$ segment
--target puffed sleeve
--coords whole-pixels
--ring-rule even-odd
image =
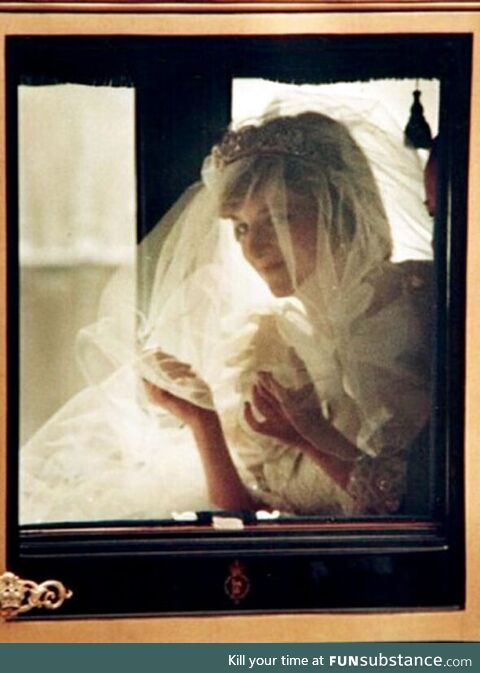
[[[222,425],[242,479],[258,506],[278,509],[285,513],[325,515],[342,515],[350,496],[329,477],[316,461],[294,446],[254,431],[245,420],[243,413],[243,403],[250,398],[257,371],[269,370],[287,386],[297,389],[308,381],[304,364],[292,351],[291,346],[278,331],[275,316],[270,315],[253,316],[242,334],[236,334],[236,344],[231,346],[230,352],[236,352],[236,356],[231,356],[228,365],[233,368],[231,378],[234,382],[237,399],[229,413],[222,414]],[[319,406],[316,397],[311,398],[312,405]],[[226,400],[229,395],[223,395],[221,399]]]

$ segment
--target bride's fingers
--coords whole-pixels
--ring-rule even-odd
[[[277,393],[272,392],[272,390],[267,388],[266,386],[259,382],[257,385],[258,394],[261,395],[266,404],[269,404],[271,408],[273,413],[277,416],[285,417],[284,402],[283,396],[277,392]]]
[[[244,417],[249,426],[255,431],[265,434],[265,423],[258,421],[255,417],[253,413],[251,404],[248,402],[244,402]]]
[[[174,358],[169,354],[163,351],[159,350],[147,350],[146,353],[147,358],[152,359],[159,365],[163,364],[164,362],[174,360]]]
[[[257,376],[257,380],[255,385],[258,390],[259,394],[263,397],[269,400],[273,404],[278,404],[278,400],[261,376]]]
[[[294,348],[290,347],[288,350],[288,357],[290,361],[296,368],[299,371],[307,372],[308,371],[305,363],[299,356]]]
[[[144,387],[148,397],[152,402],[162,405],[166,405],[170,402],[176,398],[173,395],[153,384],[146,379],[142,379]]]
[[[256,409],[266,418],[274,416],[278,416],[279,404],[277,400],[260,385],[254,385],[252,391],[252,400]]]
[[[266,371],[262,370],[258,372],[258,379],[268,387],[275,386],[282,388],[282,387],[274,377],[272,373],[268,371]]]
[[[149,353],[149,355],[152,355],[156,362],[162,369],[166,370],[169,369],[183,371],[191,371],[191,366],[187,363],[186,363],[163,351],[157,350]]]
[[[193,379],[198,378],[196,374],[192,369],[190,365],[178,360],[172,356],[160,351],[156,351],[154,354],[155,366],[172,379],[177,379],[184,378]]]
[[[195,374],[189,365],[173,360],[171,361],[165,361],[160,363],[160,367],[165,373],[173,378],[178,378],[182,377],[191,378],[195,378]]]
[[[272,395],[278,400],[281,401],[287,399],[289,394],[289,389],[281,385],[273,376],[270,372],[260,371],[258,374],[259,381],[269,392]]]

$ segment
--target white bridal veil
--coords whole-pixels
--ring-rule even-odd
[[[431,259],[431,222],[423,203],[422,163],[416,151],[404,146],[401,132],[379,103],[286,87],[261,118],[240,126],[205,159],[200,182],[191,186],[138,247],[138,279],[120,273],[105,290],[98,321],[78,335],[78,355],[89,385],[42,427],[21,451],[21,520],[28,522],[147,518],[170,518],[173,512],[210,509],[200,462],[190,432],[146,398],[141,378],[219,414],[232,455],[244,481],[262,504],[302,515],[395,510],[404,488],[406,451],[424,425],[429,402],[429,345],[415,316],[428,313],[424,265]],[[249,400],[255,375],[266,369],[292,393],[290,401],[306,416],[306,433],[315,444],[315,427],[308,427],[309,411],[316,405],[359,448],[366,460],[360,461],[349,493],[344,493],[294,450],[254,433],[243,418],[244,401]],[[270,225],[293,286],[288,296],[275,297],[265,280],[245,260],[229,214],[265,186],[264,199]],[[299,255],[298,231],[291,222],[306,215],[292,211],[289,194],[292,187],[314,201],[315,220],[307,257]],[[194,374],[171,375],[176,361],[189,364]],[[132,281],[138,284],[140,299],[134,307],[127,299]]]

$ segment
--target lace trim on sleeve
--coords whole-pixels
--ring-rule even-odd
[[[407,466],[404,452],[397,451],[390,449],[385,454],[374,458],[365,455],[357,462],[351,474],[347,490],[352,499],[352,509],[346,514],[384,514],[396,512],[400,507],[405,490]]]

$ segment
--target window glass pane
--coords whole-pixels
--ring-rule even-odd
[[[19,112],[19,215],[21,374],[20,395],[20,439],[22,446],[22,521],[27,522],[64,519],[75,515],[74,495],[50,490],[48,474],[53,482],[69,484],[82,461],[81,446],[72,440],[70,450],[56,451],[55,437],[43,437],[45,425],[70,399],[92,382],[87,360],[81,357],[81,335],[102,316],[105,320],[109,310],[105,286],[115,277],[122,278],[125,302],[133,304],[135,295],[134,270],[136,259],[136,200],[134,148],[134,89],[65,84],[46,86],[20,86],[18,90]]]
[[[438,134],[438,82],[402,80],[310,86],[237,79],[233,83],[233,120],[253,120],[258,129],[220,145],[204,165],[202,179],[135,249],[134,90],[79,86],[19,87],[22,429],[21,516],[23,523],[123,519],[169,519],[204,510],[268,510],[271,517],[425,514],[429,500],[415,501],[419,482],[428,475],[429,417],[431,406],[432,250],[433,220],[426,207],[424,177],[429,151],[405,146],[403,134],[415,91],[419,87],[433,138]],[[275,130],[265,119],[291,118]],[[292,123],[291,117],[309,111],[310,117]]]

